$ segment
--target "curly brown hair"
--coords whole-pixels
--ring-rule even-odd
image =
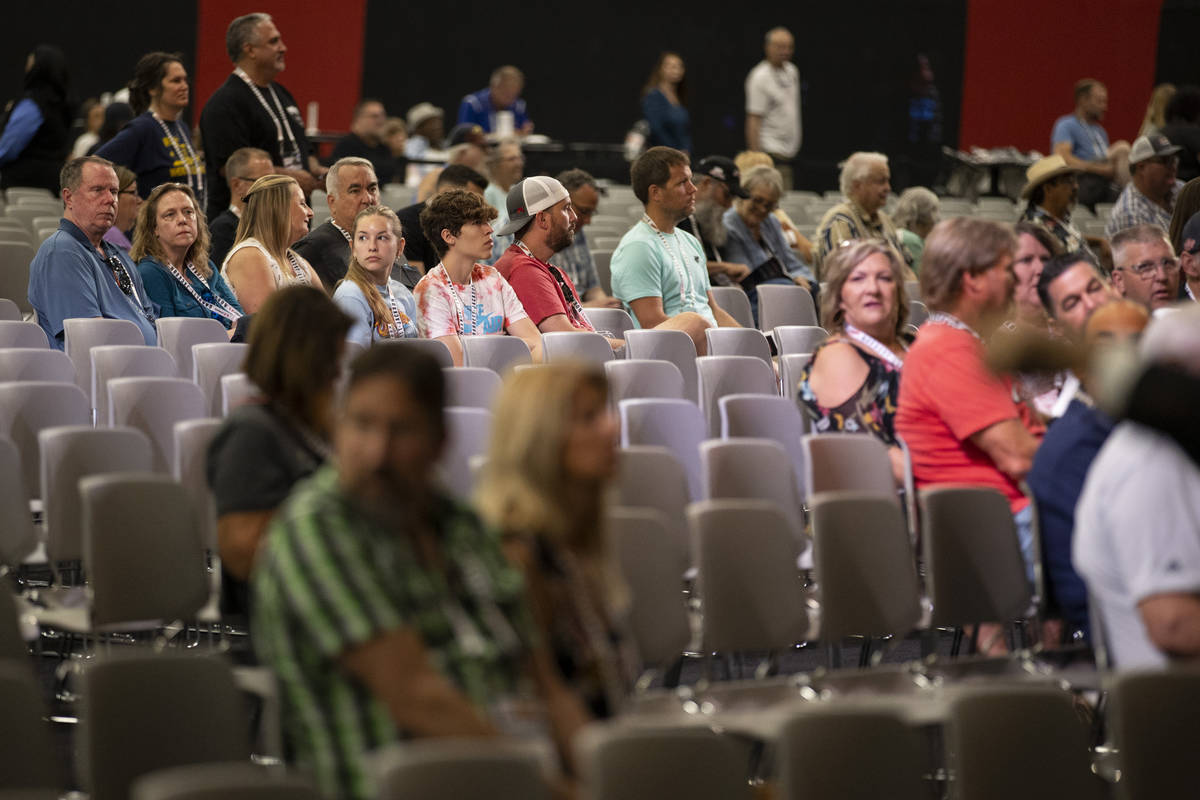
[[[498,216],[498,211],[477,195],[462,189],[453,189],[433,197],[419,216],[421,229],[439,257],[444,257],[450,247],[441,236],[443,231],[447,231],[453,236],[460,235],[463,225],[473,223],[477,224],[489,222]]]

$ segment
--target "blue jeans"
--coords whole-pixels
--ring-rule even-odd
[[[1014,519],[1021,553],[1025,562],[1027,576],[1032,587],[1034,580],[1034,572],[1035,558],[1033,532],[1033,504],[1031,503],[1014,515]]]

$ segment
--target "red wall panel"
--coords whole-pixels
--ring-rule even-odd
[[[285,2],[278,0],[198,0],[194,96],[198,101],[197,112],[233,69],[225,48],[225,32],[230,20],[247,13],[264,12],[272,16],[288,48],[286,69],[278,78],[296,98],[302,115],[310,101],[320,102],[319,126],[325,130],[347,130],[361,88],[366,0],[339,0],[335,3]]]
[[[1058,116],[1071,112],[1073,84],[1082,77],[1099,78],[1108,87],[1109,109],[1104,123],[1111,140],[1126,139],[1132,142],[1140,126],[1154,83],[1159,16],[1163,0],[1107,0],[1103,4],[1085,0],[1056,0],[1050,3],[1014,2],[1003,0],[969,0],[960,135],[960,148],[1010,146],[1048,153],[1052,124]]]

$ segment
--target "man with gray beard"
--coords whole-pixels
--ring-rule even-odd
[[[725,211],[731,207],[734,197],[748,197],[747,192],[741,187],[739,170],[731,159],[719,156],[709,156],[700,161],[693,173],[693,179],[697,187],[696,201],[694,213],[675,226],[694,235],[704,247],[710,279],[714,285],[735,285],[750,273],[750,267],[745,264],[724,261],[721,254],[729,235],[722,220]]]

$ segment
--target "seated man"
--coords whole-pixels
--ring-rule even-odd
[[[496,538],[466,506],[443,494],[436,486],[437,462],[446,440],[444,379],[434,358],[405,347],[375,347],[353,361],[334,437],[334,459],[298,486],[272,521],[252,578],[254,643],[261,660],[280,675],[288,737],[300,765],[312,771],[325,795],[363,800],[377,796],[364,761],[367,752],[388,743],[419,737],[487,737],[502,734],[499,706],[529,688],[544,705],[550,729],[562,754],[587,715],[577,697],[564,686],[544,648],[535,645],[520,572],[508,563]]]
[[[814,267],[817,277],[821,279],[821,268],[826,257],[843,242],[870,238],[881,239],[888,243],[905,265],[906,280],[917,280],[911,266],[911,255],[901,242],[899,235],[889,216],[882,210],[890,193],[890,171],[886,154],[870,152],[855,152],[843,163],[840,176],[840,188],[847,201],[834,206],[825,213],[816,232],[817,248]]]
[[[1046,262],[1038,279],[1037,289],[1039,297],[1055,331],[1076,342],[1082,341],[1084,326],[1089,316],[1095,309],[1117,297],[1116,293],[1100,273],[1099,268],[1086,252],[1078,251],[1054,256]]]
[[[931,310],[905,360],[895,423],[896,431],[909,446],[917,488],[954,483],[995,488],[1007,497],[1018,529],[1021,550],[1032,575],[1033,560],[1032,509],[1018,485],[1030,468],[1043,431],[1030,408],[1016,400],[1011,378],[994,375],[986,365],[983,340],[1003,321],[1012,293],[1012,264],[1017,240],[1010,227],[986,220],[961,217],[940,222],[927,237],[921,272],[922,298]]]
[[[507,65],[495,69],[490,78],[489,87],[463,97],[459,109],[457,120],[459,124],[469,123],[479,125],[485,133],[514,134],[526,135],[533,132],[533,124],[527,115],[525,102],[520,96],[524,87],[524,75],[516,66]],[[497,119],[499,113],[507,113],[511,118],[512,131],[498,130]]]
[[[350,256],[350,241],[355,217],[359,211],[379,203],[379,184],[371,162],[364,158],[348,157],[334,163],[326,175],[326,188],[331,218],[315,228],[293,245],[295,251],[305,258],[317,273],[326,291],[332,295],[337,284],[345,275]]]
[[[557,179],[568,191],[577,219],[573,243],[556,253],[549,263],[562,269],[577,289],[584,307],[621,308],[620,301],[608,295],[601,286],[594,260],[589,248],[583,228],[590,224],[593,216],[597,212],[601,192],[593,176],[581,169],[571,169],[558,174]]]
[[[724,213],[732,207],[734,198],[746,198],[750,193],[742,187],[740,171],[732,160],[721,156],[710,156],[701,160],[693,177],[697,187],[694,213],[680,223],[679,228],[697,238],[704,248],[710,279],[714,284],[735,285],[750,274],[750,265],[725,261],[722,256],[728,237],[728,231],[723,222]]]
[[[1114,288],[1119,296],[1133,300],[1154,311],[1173,305],[1179,296],[1180,267],[1169,239],[1164,229],[1152,224],[1145,224],[1119,231],[1111,241],[1114,268],[1112,278]]]
[[[1026,480],[1036,501],[1041,537],[1047,604],[1051,615],[1063,617],[1069,633],[1080,630],[1086,638],[1089,631],[1087,594],[1085,586],[1071,564],[1071,548],[1075,525],[1075,510],[1089,468],[1113,427],[1114,421],[1096,406],[1088,394],[1077,391],[1065,411],[1049,428]],[[1149,315],[1143,306],[1126,300],[1115,300],[1096,309],[1088,318],[1083,335],[1086,342],[1092,349],[1133,342],[1149,322]]]
[[[1200,469],[1175,440],[1140,423],[1128,420],[1118,424],[1091,465],[1077,508],[1072,561],[1085,583],[1106,638],[1114,665],[1121,669],[1165,667],[1173,660],[1195,662],[1200,652]],[[1174,365],[1194,375],[1200,372],[1200,309],[1190,308],[1154,321],[1141,342],[1141,360],[1149,367]]]
[[[1131,179],[1120,194],[1105,226],[1105,233],[1110,239],[1121,230],[1141,224],[1153,224],[1169,231],[1176,199],[1184,183],[1177,178],[1180,147],[1174,145],[1165,137],[1158,133],[1136,139],[1130,153]]]
[[[397,211],[397,215],[401,222],[405,239],[404,255],[410,267],[422,274],[436,266],[439,259],[436,250],[425,237],[420,224],[420,214],[427,206],[427,201],[405,207]],[[441,171],[437,179],[434,196],[453,189],[464,189],[482,197],[489,183],[486,177],[476,170],[463,165],[450,165]]]
[[[380,183],[387,184],[393,181],[397,165],[391,149],[384,137],[384,129],[387,122],[387,115],[383,104],[378,99],[363,99],[355,109],[349,133],[338,141],[334,148],[331,158],[335,161],[351,157],[365,158],[371,162]]]
[[[209,222],[210,244],[210,258],[220,270],[234,241],[244,205],[243,198],[255,181],[264,176],[273,174],[275,169],[267,152],[253,147],[237,149],[225,162],[223,173],[231,191],[231,201],[229,206]]]
[[[514,290],[526,312],[541,332],[562,331],[596,331],[584,311],[577,291],[569,278],[549,262],[550,257],[569,245],[573,238],[576,218],[567,189],[554,178],[534,177],[520,181],[509,192],[506,205],[508,222],[496,232],[501,235],[512,234],[516,241],[503,252],[494,266]],[[612,348],[617,351],[624,346],[623,339],[609,338]]]
[[[694,236],[678,230],[675,225],[695,209],[696,186],[692,183],[688,155],[668,147],[653,147],[644,152],[631,167],[632,189],[645,208],[643,218],[623,236],[611,259],[612,286],[615,296],[623,302],[640,328],[662,328],[684,330],[692,339],[700,356],[707,353],[705,330],[712,326],[739,327],[736,321],[718,305],[711,292],[703,248]]]
[[[42,243],[30,265],[28,299],[52,347],[64,349],[64,320],[71,318],[100,318],[121,319],[133,322],[140,330],[147,345],[157,345],[156,311],[145,290],[139,272],[126,254],[102,238],[116,221],[119,185],[113,163],[93,155],[70,160],[60,173],[61,196],[65,209],[58,230]]]
[[[1107,132],[1101,124],[1107,109],[1107,91],[1105,86],[1097,80],[1086,78],[1077,82],[1074,88],[1074,113],[1056,119],[1051,136],[1051,154],[1062,158],[1068,166],[1082,173],[1080,181],[1080,201],[1087,206],[1114,200],[1118,189],[1127,179],[1129,144],[1122,140],[1110,146]]]

